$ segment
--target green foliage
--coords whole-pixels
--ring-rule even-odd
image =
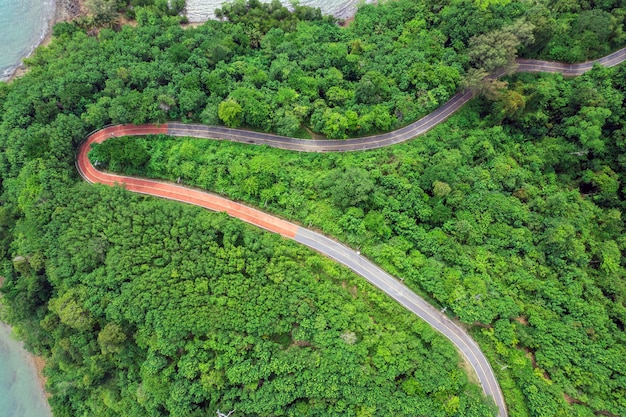
[[[74,329],[81,331],[89,331],[93,329],[94,321],[89,312],[83,307],[84,299],[86,296],[86,290],[84,287],[79,289],[65,292],[61,297],[52,299],[50,302],[50,310],[56,314],[62,323]]]
[[[122,344],[127,338],[121,326],[114,323],[108,322],[105,326],[98,334],[97,339],[98,343],[100,346],[103,354],[112,353],[120,353],[122,350]]]
[[[568,9],[565,2],[538,4],[530,10],[529,20],[536,25],[535,35],[539,42],[525,50],[530,57],[543,56],[551,59],[562,60],[572,62],[583,61],[601,56],[622,45],[626,39],[624,35],[624,18],[626,14],[622,4],[607,5],[614,2],[595,2],[579,6],[574,1],[568,6],[577,6]]]
[[[95,164],[100,165],[98,161],[103,161],[105,167],[115,171],[123,170],[127,170],[131,172],[140,172],[140,168],[143,168],[150,159],[150,155],[146,149],[146,143],[134,140],[124,139],[122,144],[113,144],[107,141],[101,144],[94,146],[93,156]]]
[[[222,7],[215,10],[216,17],[227,19],[234,24],[242,24],[250,42],[250,46],[257,48],[260,46],[263,36],[271,30],[280,29],[287,32],[293,32],[299,21],[324,21],[333,22],[332,17],[323,17],[319,8],[313,8],[301,6],[296,2],[292,3],[293,9],[293,14],[278,0],[273,0],[267,3],[256,0],[235,0],[235,1],[224,3]]]
[[[94,15],[97,19],[108,20],[113,19],[115,14],[117,10],[117,0],[85,0],[85,5],[88,11]]]
[[[367,408],[387,413],[443,415],[451,408],[449,397],[465,399],[453,409],[461,415],[493,415],[457,365],[459,356],[444,338],[433,333],[427,325],[337,264],[279,236],[267,234],[222,215],[175,203],[133,195],[119,188],[76,184],[54,196],[55,214],[41,230],[47,261],[45,274],[54,294],[40,324],[47,335],[28,341],[48,353],[48,376],[53,410],[56,415],[172,415],[183,416],[212,414],[218,409],[237,409],[242,415],[357,415]],[[423,377],[427,365],[428,381],[409,395],[402,389],[403,381]],[[7,278],[8,289],[27,277],[16,271]],[[9,292],[5,295],[13,309],[19,309],[20,298]]]
[[[221,120],[229,127],[233,127],[235,128],[240,126],[242,122],[242,114],[243,110],[241,106],[238,102],[232,99],[228,99],[220,103],[218,109],[218,115]]]
[[[624,414],[623,380],[626,345],[623,330],[626,317],[622,304],[626,298],[622,209],[625,177],[623,127],[623,69],[596,69],[589,74],[567,82],[558,76],[520,76],[512,82],[525,103],[508,115],[506,128],[498,125],[502,117],[496,112],[477,125],[475,111],[470,108],[427,135],[409,143],[383,150],[343,154],[304,154],[219,142],[160,138],[149,143],[151,158],[145,174],[170,179],[180,176],[187,182],[243,200],[322,230],[354,246],[412,286],[448,308],[466,324],[480,323],[477,336],[494,360],[508,367],[500,375],[514,415],[547,416],[606,410],[616,415]],[[478,111],[487,114],[505,104],[483,102]],[[577,401],[570,406],[563,400],[563,393]],[[193,143],[194,151],[181,156],[188,143]],[[457,405],[452,397],[446,399],[450,411]],[[412,393],[414,383],[406,381],[403,388]]]
[[[178,18],[148,2],[134,2],[132,12],[138,25],[117,30],[101,29],[96,37],[87,36],[84,30],[89,24],[59,24],[55,30],[57,40],[48,48],[40,50],[27,62],[32,69],[50,67],[56,74],[45,94],[33,98],[33,118],[40,121],[52,117],[60,111],[82,114],[90,129],[109,123],[140,123],[171,120],[200,121],[293,134],[305,128],[330,137],[340,138],[391,129],[414,120],[440,105],[455,93],[464,70],[464,58],[446,45],[446,39],[430,20],[414,17],[423,7],[404,0],[384,7],[364,6],[352,26],[341,29],[331,18],[322,18],[319,11],[299,6],[291,14],[280,3],[238,2],[223,6],[224,22],[212,21],[196,28],[181,29]]]
[[[393,129],[433,110],[455,93],[462,80],[483,79],[470,63],[486,68],[508,64],[515,55],[582,61],[623,45],[624,11],[620,2],[421,1],[405,0],[363,6],[347,29],[313,9],[295,5],[293,14],[277,3],[240,2],[222,7],[223,20],[185,29],[180,28],[182,1],[117,1],[118,11],[136,19],[136,27],[89,20],[54,26],[54,41],[27,60],[28,74],[8,85],[0,83],[0,264],[5,318],[18,327],[29,348],[47,356],[53,408],[57,416],[200,416],[235,407],[241,415],[375,415],[486,416],[494,413],[457,365],[458,355],[442,337],[342,268],[278,237],[266,235],[221,216],[104,187],[81,185],[74,169],[75,148],[88,132],[109,123],[138,123],[180,120],[249,127],[290,135],[308,130],[339,138]],[[365,153],[308,155],[213,141],[123,138],[108,141],[92,150],[101,168],[183,181],[254,204],[323,231],[353,246],[471,326],[501,380],[512,416],[625,414],[625,368],[624,201],[626,134],[624,123],[624,69],[599,69],[569,82],[557,76],[520,76],[510,79],[508,92],[501,83],[478,84],[495,102],[478,101],[424,138],[392,148]],[[88,32],[95,25],[111,27]]]
[[[519,39],[511,31],[505,30],[497,30],[486,34],[474,37],[470,39],[470,48],[468,52],[469,57],[476,68],[490,73],[497,69],[513,65],[517,50],[521,43]],[[513,72],[509,69],[508,72]]]
[[[364,206],[368,199],[374,185],[368,174],[365,170],[353,167],[349,167],[344,171],[333,171],[323,182],[323,187],[326,188],[331,199],[335,205],[341,208]]]

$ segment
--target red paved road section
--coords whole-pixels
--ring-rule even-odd
[[[337,259],[373,283],[446,336],[458,347],[475,369],[485,392],[493,397],[499,409],[499,416],[506,417],[507,411],[502,393],[489,364],[479,348],[467,333],[453,325],[446,325],[445,317],[405,287],[396,288],[398,284],[390,275],[385,283],[367,271],[359,270],[365,262],[358,254],[354,254],[350,249],[305,229],[299,230],[298,226],[260,211],[209,193],[191,189],[170,183],[105,173],[94,169],[87,157],[92,143],[100,143],[114,136],[131,136],[155,134],[163,134],[201,138],[224,139],[239,142],[307,152],[354,151],[380,148],[405,141],[420,135],[442,122],[466,103],[474,95],[469,90],[458,94],[434,112],[411,124],[395,131],[373,136],[342,141],[324,140],[301,140],[264,133],[226,128],[217,126],[187,125],[176,123],[158,125],[118,125],[105,128],[90,135],[80,147],[76,161],[77,170],[86,181],[113,186],[117,184],[125,186],[127,190],[192,204],[219,212],[226,212],[231,216],[304,244],[332,258]],[[614,66],[626,60],[626,47],[598,60],[576,64],[529,60],[518,60],[518,72],[559,72],[566,76],[579,75],[591,69],[595,63],[607,66]],[[427,317],[440,317],[442,321],[434,322]],[[416,298],[418,302],[408,302],[408,296]],[[458,329],[461,339],[453,335]],[[377,275],[386,276],[381,270]],[[368,269],[377,269],[373,264]],[[496,78],[502,74],[493,74]],[[396,285],[389,286],[389,281]]]
[[[124,185],[127,190],[192,204],[218,212],[225,212],[231,216],[291,239],[295,238],[298,226],[260,211],[209,193],[191,189],[174,184],[106,173],[96,170],[88,159],[88,153],[93,143],[100,143],[114,136],[131,136],[167,133],[167,125],[144,125],[140,126],[126,125],[118,125],[103,129],[89,136],[85,142],[80,146],[76,162],[77,168],[82,177],[88,182],[104,184],[109,186]]]

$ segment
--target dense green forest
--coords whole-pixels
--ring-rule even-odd
[[[181,120],[273,131],[285,135],[307,136],[321,134],[335,139],[394,129],[430,112],[450,98],[462,82],[477,83],[487,71],[510,66],[519,48],[524,55],[579,61],[604,54],[624,43],[622,10],[612,3],[579,13],[581,5],[553,6],[520,2],[454,2],[442,7],[431,2],[401,0],[381,7],[363,6],[353,22],[345,29],[310,8],[298,7],[292,15],[276,1],[267,6],[256,2],[227,5],[217,14],[225,16],[227,22],[211,21],[197,28],[182,29],[179,16],[160,16],[160,9],[135,7],[132,14],[139,27],[101,28],[94,37],[88,23],[56,25],[57,41],[28,60],[31,72],[45,71],[51,85],[33,98],[32,118],[11,122],[23,127],[62,113],[79,114],[90,130],[108,123],[142,123],[148,121]]]
[[[22,327],[32,345],[49,355],[47,372],[54,416],[214,416],[216,410],[237,410],[237,416],[369,416],[383,414],[443,416],[492,416],[477,385],[468,383],[466,374],[459,367],[459,355],[446,339],[353,274],[305,248],[222,215],[175,203],[131,195],[123,190],[80,184],[55,194],[45,205],[55,209],[38,242],[41,251],[14,263],[21,276],[4,285],[5,294],[19,310],[13,309],[12,322],[21,318],[14,315],[37,313],[38,321]],[[39,270],[45,262],[45,275]]]
[[[564,80],[559,75],[521,76],[511,82],[527,99],[526,108],[503,121],[497,102],[479,101],[427,135],[409,143],[380,150],[345,154],[306,154],[222,142],[193,139],[151,138],[121,138],[109,140],[92,151],[92,155],[111,169],[158,178],[177,179],[242,200],[324,231],[354,246],[412,287],[452,310],[463,322],[475,326],[475,335],[495,363],[509,367],[498,372],[513,415],[592,415],[592,411],[607,410],[614,415],[626,414],[626,339],[624,335],[626,290],[622,253],[626,247],[622,216],[625,176],[623,111],[625,68],[599,69],[573,80]]]
[[[626,5],[619,1],[400,1],[364,6],[347,27],[313,9],[297,6],[292,14],[278,4],[234,3],[217,12],[224,20],[183,28],[179,2],[119,1],[105,13],[54,27],[55,40],[26,61],[30,72],[10,84],[0,83],[0,232],[5,319],[14,325],[32,350],[45,356],[55,415],[195,416],[236,408],[239,415],[371,415],[486,416],[494,413],[468,378],[452,345],[352,274],[298,246],[218,215],[105,187],[84,185],[74,170],[74,150],[87,133],[108,123],[136,123],[178,120],[246,127],[299,136],[346,137],[393,129],[432,111],[464,85],[476,86],[478,75],[503,67],[510,71],[516,55],[573,61],[597,57],[623,45]],[[496,370],[512,416],[626,415],[626,374],[623,206],[624,202],[624,68],[602,69],[569,81],[554,75],[519,75],[479,89],[488,93],[428,135],[403,145],[363,153],[311,155],[221,142],[159,138],[109,140],[92,153],[109,170],[173,179],[221,193],[318,228],[357,248],[469,326]],[[136,25],[118,25],[120,12],[136,20]]]

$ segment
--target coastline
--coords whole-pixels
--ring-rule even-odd
[[[42,356],[38,356],[27,351],[28,350],[23,349],[24,353],[28,358],[29,362],[36,373],[39,387],[46,400],[46,405],[51,415],[51,409],[48,400],[52,395],[46,390],[47,381],[47,377],[44,376],[43,371],[46,364],[45,360]],[[10,325],[1,320],[2,316],[2,306],[0,303],[0,326],[4,328],[3,330],[8,331],[8,334],[12,333],[13,329]],[[5,278],[4,276],[0,276],[0,287],[4,285]],[[0,293],[0,299],[2,296]]]
[[[83,13],[83,0],[53,0],[54,4],[54,10],[50,18],[44,35],[41,40],[32,50],[29,54],[23,57],[23,59],[29,57],[38,47],[48,45],[52,38],[52,31],[55,24],[66,21],[70,21],[79,16]],[[20,63],[7,78],[4,82],[10,83],[24,74],[29,70],[23,63]]]
[[[44,404],[48,415],[52,416],[50,405],[48,400],[52,395],[46,391],[46,385],[47,379],[42,372],[45,365],[45,361],[43,357],[37,356],[29,352],[23,347],[23,343],[13,339],[13,343],[19,343],[21,346],[19,355],[23,357],[24,362],[29,367],[31,371],[37,375],[37,384],[39,387],[42,397],[42,401]],[[9,337],[13,330],[12,327],[4,322],[0,321],[0,330],[5,336]]]
[[[83,6],[84,0],[55,0],[55,10],[49,25],[47,33],[41,44],[45,45],[50,42],[52,35],[52,29],[55,24],[65,21],[69,21],[84,14],[84,8]]]
[[[62,22],[70,21],[86,14],[84,4],[84,0],[52,0],[54,3],[54,10],[49,20],[47,28],[44,35],[39,42],[23,59],[29,57],[39,47],[46,46],[51,42],[53,28],[55,24]],[[345,22],[341,26],[348,26],[354,19],[356,12],[356,7],[346,6],[333,15]],[[28,72],[28,68],[21,62],[3,82],[10,83]],[[184,26],[186,27],[194,27],[204,23],[209,19],[203,19],[196,21],[191,21]],[[377,3],[377,0],[365,0],[365,3]]]
[[[39,383],[41,387],[42,391],[48,400],[52,395],[46,390],[47,377],[43,375],[43,370],[46,364],[45,360],[42,356],[38,356],[30,354],[33,365],[36,371]]]
[[[70,21],[84,14],[83,0],[53,0],[54,4],[54,10],[50,18],[44,35],[39,43],[33,47],[32,51],[23,58],[27,58],[39,47],[46,46],[52,41],[52,33],[54,25],[61,22]],[[47,379],[43,374],[43,370],[46,364],[45,359],[29,352],[25,351],[28,356],[28,359],[32,367],[36,372],[37,378],[42,392],[46,399],[50,399],[51,395],[46,389]],[[21,62],[3,82],[10,83],[28,72],[28,68]],[[202,24],[207,20],[196,22],[190,22],[187,26],[197,26]],[[354,12],[353,14],[345,19],[347,26],[354,18]],[[11,326],[1,321],[0,326],[5,326],[12,330]],[[0,286],[2,285],[3,277],[0,277]]]

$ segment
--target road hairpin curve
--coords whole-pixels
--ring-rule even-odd
[[[223,127],[194,124],[170,123],[159,125],[121,125],[109,126],[91,134],[79,147],[76,160],[76,166],[82,178],[91,183],[98,183],[111,186],[122,185],[129,191],[155,196],[199,206],[214,211],[223,212],[256,226],[303,244],[351,269],[377,287],[410,311],[417,315],[450,340],[472,366],[486,395],[493,399],[498,408],[500,417],[508,417],[504,398],[491,366],[477,344],[466,331],[449,319],[446,315],[413,292],[399,280],[388,274],[356,251],[319,233],[239,203],[214,194],[185,187],[177,184],[108,173],[97,170],[88,159],[88,153],[93,143],[101,143],[112,137],[127,136],[141,136],[158,134],[230,141],[307,152],[341,152],[376,149],[403,142],[423,134],[444,121],[458,110],[475,95],[469,89],[457,94],[440,108],[415,122],[395,131],[367,137],[344,140],[304,140],[270,134]],[[566,76],[578,76],[588,71],[597,63],[608,67],[617,65],[626,60],[626,47],[598,60],[577,64],[518,59],[517,72],[545,72],[560,73]]]

